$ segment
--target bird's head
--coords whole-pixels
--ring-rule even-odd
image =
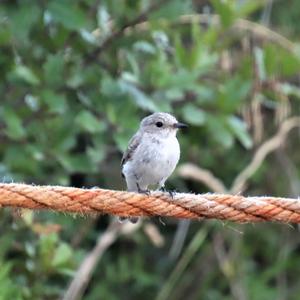
[[[144,118],[141,123],[140,129],[148,133],[155,134],[162,137],[168,137],[173,135],[174,137],[176,134],[178,129],[187,127],[187,125],[179,122],[177,120],[175,117],[168,113],[160,112],[156,113],[154,113]]]

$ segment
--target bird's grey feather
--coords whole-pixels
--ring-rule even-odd
[[[141,136],[140,132],[137,132],[130,140],[127,148],[123,155],[121,162],[121,166],[122,166],[128,161],[131,159],[135,151],[139,145],[142,139],[141,140]]]
[[[122,170],[122,174],[126,181],[128,191],[135,192],[147,192],[149,187],[150,186],[163,187],[166,180],[173,172],[178,162],[180,155],[180,149],[178,141],[176,137],[177,129],[176,125],[179,124],[175,117],[166,113],[155,113],[143,119],[137,132],[131,139],[121,161]]]

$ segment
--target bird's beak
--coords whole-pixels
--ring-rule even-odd
[[[177,122],[179,123],[175,123],[174,126],[173,124],[174,128],[179,128],[177,129],[182,128],[180,129],[185,128],[186,128],[189,126],[183,123]]]

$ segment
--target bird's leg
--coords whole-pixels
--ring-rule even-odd
[[[167,191],[164,185],[160,187],[159,190],[159,191],[166,192],[167,192]]]
[[[144,189],[146,190],[141,189],[139,184],[137,181],[136,183],[138,191],[138,193],[149,195],[150,195],[150,190],[148,189]]]
[[[165,187],[165,185],[163,185],[158,189],[163,192],[168,192],[171,198],[173,199],[176,193],[176,192],[171,190],[167,190]]]
[[[167,191],[172,199],[174,199],[175,194],[176,196],[176,191],[172,190],[174,191],[171,190],[169,190]]]

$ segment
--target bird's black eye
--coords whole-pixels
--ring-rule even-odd
[[[160,122],[156,122],[156,126],[158,127],[162,127],[163,125],[163,123],[159,121]]]

